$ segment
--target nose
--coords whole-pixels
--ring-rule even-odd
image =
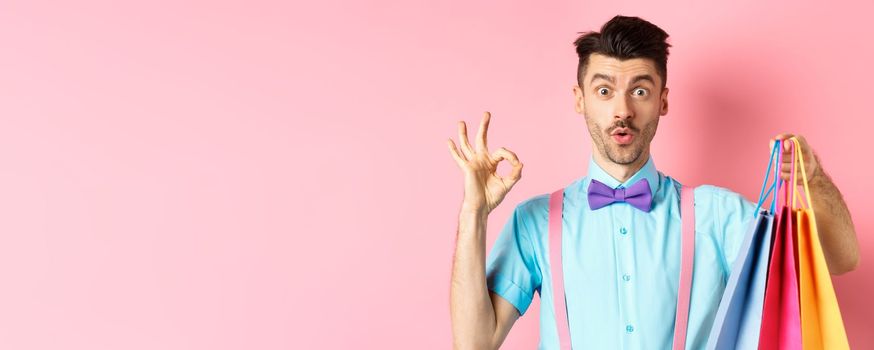
[[[629,99],[626,95],[618,95],[614,100],[614,119],[625,120],[633,117],[633,114]]]

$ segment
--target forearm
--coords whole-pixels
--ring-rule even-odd
[[[859,250],[854,226],[847,206],[840,192],[831,179],[820,166],[809,183],[814,211],[816,215],[815,219],[824,255],[831,274],[838,275],[854,270],[858,266],[859,258]]]
[[[462,209],[459,218],[456,247],[452,270],[450,293],[450,308],[453,336],[453,342],[456,349],[484,349],[491,348],[496,326],[495,311],[488,292],[485,273],[485,246],[487,215],[486,210],[472,210]]]

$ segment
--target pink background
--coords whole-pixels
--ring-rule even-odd
[[[291,3],[239,1],[157,1],[121,5],[114,1],[45,2],[5,1],[0,7],[0,339],[2,349],[445,349],[451,347],[448,294],[458,208],[462,197],[462,178],[447,150],[446,139],[455,136],[457,119],[476,125],[484,109],[493,112],[490,147],[510,147],[525,164],[524,177],[490,218],[489,247],[517,202],[562,186],[585,174],[591,145],[582,118],[571,108],[576,59],[571,43],[579,31],[594,30],[615,14],[637,15],[652,21],[671,34],[669,67],[670,107],[652,147],[658,169],[685,182],[718,184],[755,199],[768,156],[768,138],[784,131],[805,135],[851,206],[862,249],[861,268],[834,280],[853,348],[874,348],[870,322],[874,289],[874,218],[869,151],[874,52],[872,4],[831,1],[806,4],[741,1],[705,5],[697,1],[649,2],[556,2],[541,6],[530,2],[394,1]],[[508,335],[506,349],[533,349],[538,342],[538,300]]]

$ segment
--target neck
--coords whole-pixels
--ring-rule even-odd
[[[635,162],[628,164],[618,164],[611,161],[604,155],[599,152],[593,152],[595,162],[607,173],[612,177],[622,183],[623,183],[636,173],[645,165],[649,158],[649,150],[647,148]]]

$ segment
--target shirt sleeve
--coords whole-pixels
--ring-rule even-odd
[[[721,220],[716,220],[717,228],[717,232],[722,234],[724,265],[726,276],[730,275],[733,266],[748,230],[750,223],[756,216],[756,203],[751,202],[738,193],[719,187],[715,194],[716,208],[718,216]]]
[[[525,202],[516,207],[501,231],[488,257],[486,267],[486,275],[488,288],[508,301],[517,309],[520,315],[524,315],[532,300],[535,291],[539,289],[541,279],[533,243],[531,239],[530,225],[534,224],[534,219],[526,209],[526,204],[531,202]]]

